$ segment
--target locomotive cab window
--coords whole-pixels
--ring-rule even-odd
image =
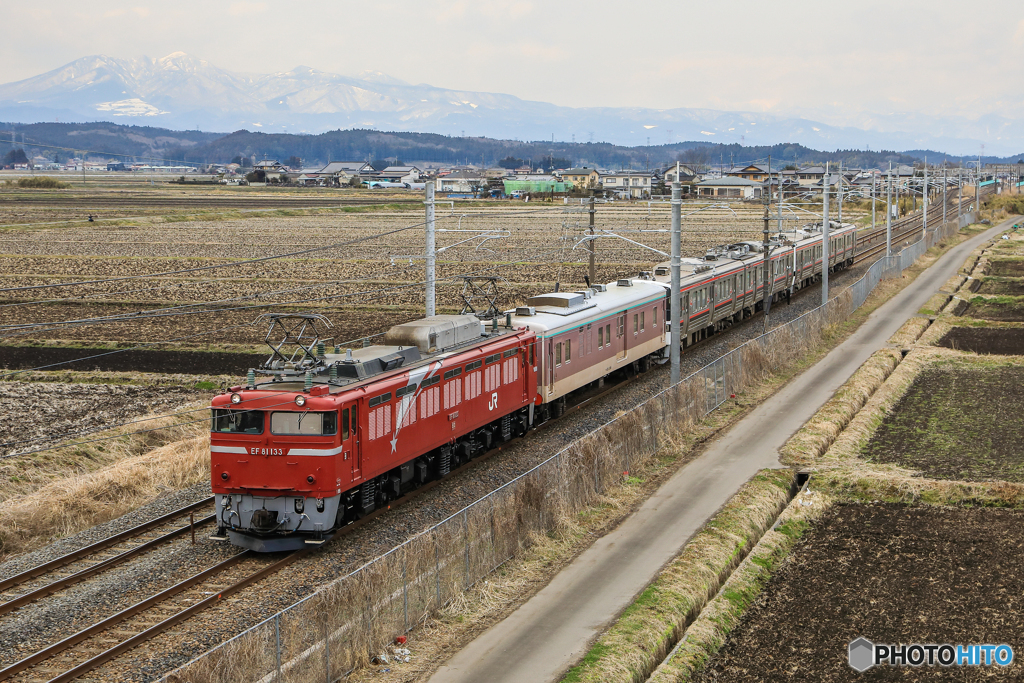
[[[350,427],[349,418],[350,412],[348,408],[347,408],[342,411],[342,440],[348,440],[350,436]]]
[[[263,434],[264,426],[264,412],[260,411],[232,410],[228,409],[213,409],[212,431],[222,433],[255,434]]]
[[[338,412],[313,412],[309,411],[303,412],[288,411],[286,412],[272,412],[271,417],[271,433],[279,435],[332,435],[337,434]]]

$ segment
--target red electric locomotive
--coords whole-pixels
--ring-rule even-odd
[[[392,327],[383,344],[326,353],[316,328],[321,317],[270,315],[271,329],[284,333],[261,372],[271,379],[257,384],[255,371],[250,371],[246,387],[235,387],[212,400],[211,473],[219,529],[213,538],[262,551],[286,550],[325,542],[339,528],[432,479],[438,478],[494,445],[524,434],[530,425],[537,396],[535,333],[525,328],[486,326],[474,316],[440,315]],[[296,351],[289,356],[281,350],[294,343]]]

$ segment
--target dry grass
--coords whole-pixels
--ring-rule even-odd
[[[178,416],[149,415],[118,428],[106,430],[99,429],[74,438],[70,445],[19,456],[10,456],[0,461],[0,506],[5,506],[20,497],[30,495],[48,485],[60,485],[64,481],[75,481],[115,464],[208,432],[209,427],[203,412],[187,412],[202,405],[190,404],[183,407]]]
[[[780,462],[798,469],[815,467],[819,465],[820,459],[843,433],[865,405],[890,376],[900,363],[902,354],[896,349],[883,349],[872,355],[855,373],[780,450]]]
[[[765,534],[726,582],[717,596],[709,602],[686,632],[679,644],[647,680],[651,683],[664,683],[689,680],[721,647],[730,633],[737,625],[745,609],[760,593],[774,569],[785,557],[807,527],[824,513],[832,503],[831,496],[807,488],[780,515],[776,526]]]
[[[645,680],[678,640],[679,635],[694,618],[774,521],[788,501],[792,475],[789,471],[766,471],[757,475],[726,504],[685,547],[680,555],[668,565],[641,595],[599,639],[584,658],[583,663],[569,672],[564,681],[632,682]]]
[[[931,321],[925,317],[916,316],[911,318],[888,340],[889,344],[902,348],[907,348],[918,342],[923,333],[929,328]]]
[[[206,424],[192,429],[193,435],[140,454],[130,454],[98,469],[58,478],[30,493],[11,497],[0,504],[0,560],[5,560],[13,554],[32,550],[56,539],[116,518],[152,500],[163,493],[193,486],[209,479],[209,450]]]

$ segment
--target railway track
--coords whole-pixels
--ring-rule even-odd
[[[0,680],[24,680],[71,681],[95,669],[125,652],[144,643],[225,598],[285,568],[308,554],[309,550],[300,550],[282,557],[268,557],[246,550],[174,585],[8,666],[0,671]]]
[[[195,520],[195,512],[207,508],[212,508],[214,500],[212,496],[145,523],[0,581],[0,616],[65,589],[179,538],[215,521],[213,515],[205,515]],[[187,516],[189,521],[182,526],[181,522]]]

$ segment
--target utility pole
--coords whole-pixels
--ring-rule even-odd
[[[957,210],[958,231],[960,228],[960,223],[962,216],[962,192],[963,188],[962,171],[962,160],[960,166],[958,169],[958,202]]]
[[[838,200],[838,224],[842,225],[843,190],[843,165],[841,160],[839,163],[839,177]]]
[[[923,198],[923,218],[922,225],[923,223],[922,239],[925,239],[927,235],[928,198],[928,175],[927,156],[924,159],[924,175]]]
[[[436,314],[435,303],[435,259],[436,255],[435,232],[435,185],[433,181],[425,182],[426,202],[426,274],[426,316],[431,317]]]
[[[946,167],[946,161],[944,158],[943,165],[942,196],[942,225],[945,226],[947,219],[947,205],[948,191]]]
[[[876,227],[876,186],[877,178],[873,172],[872,174],[872,186],[871,195],[872,217],[872,231],[874,231]]]
[[[681,185],[679,179],[677,163],[677,172],[676,179],[672,184],[671,215],[671,260],[670,264],[671,274],[670,308],[671,312],[670,343],[671,385],[677,384],[680,380],[680,366],[682,315],[681,294]]]
[[[892,253],[891,243],[892,233],[892,215],[893,211],[892,202],[892,163],[890,163],[887,186],[886,235],[886,256],[890,257]]]
[[[594,195],[592,194],[589,201],[589,235],[591,238],[588,245],[589,266],[588,273],[591,284],[596,283],[596,240],[594,239],[595,231],[595,220],[596,208]]]
[[[830,177],[829,173],[828,162],[826,162],[826,167],[823,202],[823,230],[822,251],[823,255],[822,262],[822,306],[828,302],[828,280],[829,258],[829,231],[830,227],[829,190],[829,183]]]
[[[767,332],[769,312],[774,282],[770,275],[770,266],[769,214],[770,190],[769,193],[765,193],[763,199],[764,210],[763,223],[763,242],[764,266],[764,281],[763,300],[764,314],[763,333]],[[770,154],[768,160],[769,172],[769,189],[770,187]]]
[[[975,210],[979,216],[980,215],[981,203],[981,197],[980,193],[981,183],[981,170],[982,168],[981,155],[978,156],[978,164],[976,178],[976,205]]]

